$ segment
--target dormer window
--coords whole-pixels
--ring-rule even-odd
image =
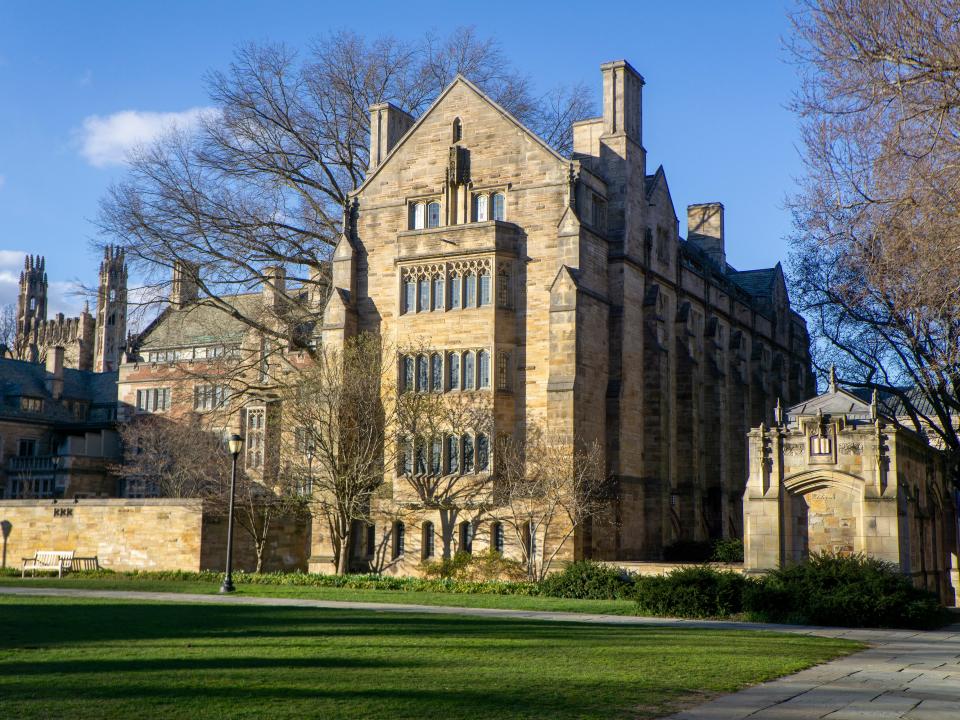
[[[452,129],[452,142],[455,143],[459,142],[462,138],[462,124],[460,118],[455,118],[453,122]]]

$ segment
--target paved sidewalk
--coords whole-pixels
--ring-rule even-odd
[[[574,613],[404,604],[332,601],[304,599],[152,592],[93,590],[12,586],[0,586],[0,595],[43,596],[132,600],[141,601],[228,604],[368,610],[376,612],[460,615],[552,621],[669,627],[772,631],[856,640],[872,645],[869,650],[735,693],[671,716],[671,720],[804,720],[824,718],[828,720],[960,720],[960,623],[936,632],[854,629]]]

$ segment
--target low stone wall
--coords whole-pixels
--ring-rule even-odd
[[[41,550],[74,551],[77,556],[96,556],[101,567],[117,571],[140,570],[174,570],[193,571],[224,568],[226,521],[204,514],[202,502],[198,499],[123,499],[39,500],[0,500],[0,567],[19,568],[23,559]],[[309,523],[290,519],[277,519],[268,536],[264,570],[305,570],[308,545]],[[234,523],[234,568],[249,571],[255,569],[255,552],[251,536]]]
[[[678,569],[702,566],[704,563],[682,562],[652,562],[630,561],[604,561],[604,564],[622,569],[633,574],[645,576],[650,575],[662,575]],[[744,567],[742,563],[707,563],[711,568],[718,570],[726,570],[738,573],[744,573]]]

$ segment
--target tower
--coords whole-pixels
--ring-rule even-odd
[[[16,334],[13,351],[15,357],[32,361],[37,360],[37,332],[40,325],[46,320],[47,310],[47,280],[44,257],[27,255],[20,278],[16,326]]]
[[[123,249],[106,246],[100,268],[96,323],[95,329],[94,372],[108,372],[118,369],[126,338],[127,284],[127,273]]]

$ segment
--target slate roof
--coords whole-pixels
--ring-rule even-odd
[[[728,266],[728,277],[752,296],[760,298],[772,298],[773,290],[777,273],[777,267],[742,271],[737,271]]]
[[[180,309],[168,308],[139,336],[138,349],[143,350],[240,343],[249,329],[243,321],[232,317],[218,307],[201,302]],[[221,299],[235,307],[246,316],[256,315],[262,301],[262,294],[258,292],[225,296]]]
[[[45,365],[0,357],[0,416],[26,421],[80,424],[62,403],[53,400],[47,387],[48,374]],[[116,406],[118,372],[100,373],[64,368],[63,399],[87,401],[92,406]],[[19,402],[22,396],[45,399],[43,413],[34,413],[21,410]],[[108,419],[105,415],[91,412],[86,423],[97,424]]]

